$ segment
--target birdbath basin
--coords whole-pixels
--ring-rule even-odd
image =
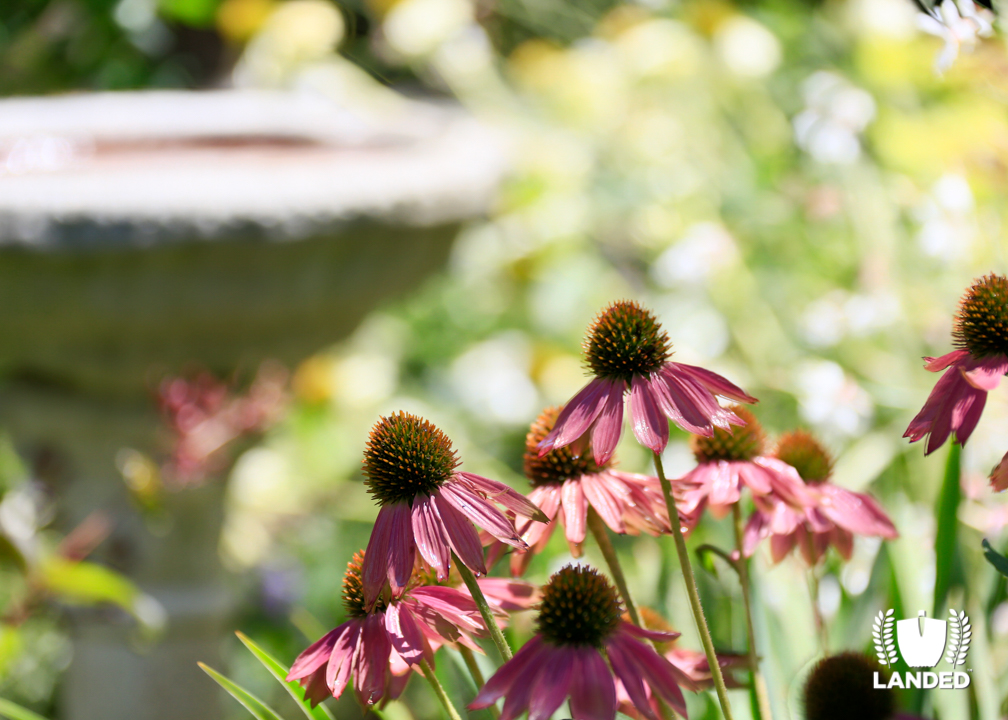
[[[29,457],[46,458],[47,480],[58,487],[63,522],[70,527],[95,508],[112,512],[116,530],[99,552],[164,604],[169,622],[164,642],[141,653],[129,648],[128,632],[101,614],[82,614],[74,621],[75,655],[64,684],[63,711],[67,720],[220,717],[216,690],[194,665],[217,658],[229,602],[216,554],[222,491],[209,486],[174,502],[188,529],[177,548],[151,536],[129,502],[114,456],[123,446],[154,452],[159,422],[149,401],[152,386],[161,376],[196,366],[224,375],[272,357],[290,365],[348,334],[368,311],[389,298],[404,294],[445,263],[459,224],[484,212],[503,170],[503,155],[494,135],[456,108],[403,98],[374,109],[345,107],[321,96],[279,92],[218,91],[89,94],[0,100],[0,378],[0,422]],[[173,552],[186,553],[187,563],[159,561]]]

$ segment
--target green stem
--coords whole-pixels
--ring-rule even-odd
[[[679,559],[691,608],[709,666],[716,691],[725,720],[733,720],[724,679],[716,654],[700,601],[696,583],[685,542],[681,530],[681,521],[673,496],[670,482],[665,476],[659,453],[653,452],[654,462],[661,485],[669,517],[672,534]]]
[[[631,598],[625,576],[618,557],[609,537],[607,528],[598,513],[589,505],[587,512],[587,524],[609,568],[633,624],[637,626],[641,626],[640,620],[637,609]]]
[[[483,687],[485,682],[482,672],[471,649],[460,644],[458,649],[477,688],[477,691]],[[499,717],[500,713],[495,704],[488,707],[488,709],[495,720]]]
[[[454,707],[447,695],[443,687],[438,680],[433,670],[426,659],[422,659],[420,666],[421,672],[431,686],[435,694],[449,716],[450,720],[463,720],[458,712]]]
[[[809,566],[808,575],[808,584],[815,624],[816,629],[820,644],[820,650],[825,655],[828,651],[828,628],[819,606],[819,579],[816,570],[816,565],[814,564]],[[814,558],[813,542],[810,534],[806,534],[806,539],[809,557]]]
[[[771,720],[772,716],[766,684],[759,667],[759,658],[757,653],[751,607],[751,593],[748,569],[748,562],[744,555],[743,548],[743,542],[744,532],[740,504],[737,502],[732,505],[736,545],[739,555],[736,565],[742,591],[746,621],[748,654],[753,686],[756,696],[757,704],[762,720]]]
[[[479,609],[490,636],[504,660],[508,661],[513,657],[513,653],[496,622],[492,612],[471,570],[461,562],[453,552],[452,556],[456,566],[472,597]]]

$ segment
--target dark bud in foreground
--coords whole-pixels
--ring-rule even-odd
[[[874,673],[879,672],[881,678],[887,675],[874,659],[856,652],[847,652],[823,658],[815,665],[806,682],[804,692],[805,720],[892,720],[895,715],[895,697],[891,690],[874,688]]]

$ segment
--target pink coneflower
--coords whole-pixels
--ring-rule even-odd
[[[357,552],[348,566],[343,583],[344,604],[350,619],[307,648],[294,662],[287,677],[288,681],[299,680],[314,707],[328,696],[340,697],[353,675],[355,695],[364,707],[395,698],[402,692],[413,668],[425,660],[433,666],[433,651],[441,645],[456,642],[482,652],[471,636],[486,636],[486,631],[477,607],[471,598],[451,588],[414,586],[405,594],[387,601],[382,597],[369,610],[364,601],[362,569],[367,553]]]
[[[933,389],[923,407],[909,425],[904,435],[913,443],[928,435],[925,455],[929,454],[941,446],[953,431],[959,445],[964,445],[973,431],[982,413],[988,392],[996,387],[1008,369],[1008,280],[1003,276],[991,274],[974,282],[962,299],[954,322],[953,339],[959,349],[938,358],[925,357],[925,368],[931,372],[945,371]]]
[[[461,563],[477,574],[486,574],[482,546],[473,522],[499,540],[521,550],[527,549],[510,520],[494,506],[493,501],[519,516],[546,519],[534,504],[502,483],[469,473],[457,472],[458,459],[447,436],[428,421],[403,412],[382,418],[372,430],[365,450],[363,463],[368,489],[381,505],[367,548],[363,570],[364,600],[369,607],[377,600],[387,578],[394,596],[402,593],[413,570],[415,549],[437,573],[439,579],[447,578],[453,552]]]
[[[670,361],[670,343],[653,314],[633,301],[618,301],[607,307],[590,326],[584,345],[586,363],[595,377],[564,407],[553,429],[539,445],[541,454],[573,444],[575,454],[581,455],[590,437],[595,463],[602,466],[610,460],[622,433],[624,397],[628,390],[634,435],[643,445],[656,452],[664,451],[669,435],[668,419],[690,432],[709,436],[715,427],[726,429],[743,423],[735,414],[719,405],[715,395],[752,404],[757,400],[719,375],[702,368]]]
[[[832,460],[823,446],[808,432],[799,430],[783,435],[778,442],[776,457],[794,468],[806,485],[812,503],[802,508],[795,508],[774,497],[756,498],[756,508],[745,529],[744,552],[749,557],[761,539],[770,536],[773,561],[778,563],[797,545],[809,566],[817,564],[832,544],[845,559],[850,559],[853,545],[853,534],[891,539],[898,536],[896,529],[874,499],[867,495],[846,490],[828,482],[832,469]]]
[[[599,465],[587,451],[575,458],[570,447],[558,448],[540,455],[539,444],[552,430],[559,414],[558,408],[546,408],[534,422],[526,438],[526,450],[524,456],[524,472],[533,487],[527,498],[541,509],[550,522],[546,524],[526,519],[516,524],[518,532],[531,549],[528,553],[514,553],[511,558],[512,575],[523,575],[533,555],[546,546],[558,522],[564,526],[566,538],[573,556],[580,557],[586,534],[588,508],[593,508],[612,531],[619,534],[638,534],[642,530],[656,536],[667,531],[670,525],[658,478],[617,471],[611,468],[611,460]],[[499,546],[491,551],[491,555],[504,548]]]
[[[737,406],[732,409],[746,424],[730,432],[717,427],[710,436],[691,436],[691,447],[699,465],[677,482],[686,511],[696,517],[707,507],[716,518],[724,517],[740,499],[743,487],[748,487],[754,497],[775,497],[794,507],[801,507],[808,502],[808,494],[797,472],[779,459],[764,456],[765,435],[756,418],[746,409]]]
[[[567,566],[552,576],[543,590],[538,619],[538,633],[490,678],[470,705],[469,709],[483,709],[505,697],[500,720],[512,720],[528,710],[530,720],[547,720],[568,697],[572,720],[613,720],[617,707],[616,681],[621,682],[636,709],[652,720],[658,720],[649,703],[648,688],[664,700],[680,715],[686,716],[685,702],[679,684],[690,684],[683,674],[642,640],[671,640],[675,634],[644,630],[621,620],[622,609],[615,589],[594,569],[582,566]]]

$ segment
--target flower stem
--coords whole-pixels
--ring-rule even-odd
[[[513,653],[496,622],[492,612],[471,570],[461,562],[453,552],[453,560],[472,597],[479,609],[490,636],[504,660],[508,661],[513,657]]]
[[[828,628],[819,605],[819,579],[816,572],[815,566],[809,568],[808,573],[808,581],[809,591],[816,628],[820,643],[820,650],[824,655],[828,653]]]
[[[458,650],[464,661],[470,674],[476,685],[477,691],[483,687],[485,680],[473,653],[469,648],[459,644]],[[488,709],[495,720],[499,717],[500,713],[495,705],[490,705]]]
[[[766,684],[759,667],[759,659],[756,647],[751,607],[751,592],[748,569],[748,561],[743,552],[743,524],[740,504],[737,502],[732,505],[736,546],[739,556],[736,565],[742,591],[746,621],[748,653],[753,686],[760,715],[763,720],[772,720],[772,716]]]
[[[709,629],[704,615],[684,538],[682,534],[680,517],[673,496],[670,482],[665,476],[660,454],[653,451],[655,466],[661,485],[669,517],[671,529],[683,574],[688,597],[711,673],[713,682],[725,720],[733,720],[724,679],[715,651]]]
[[[458,712],[454,707],[445,690],[438,680],[433,670],[426,659],[422,659],[420,665],[421,672],[431,686],[435,694],[449,716],[450,720],[463,720]]]
[[[601,551],[612,575],[633,624],[641,627],[640,619],[636,607],[631,598],[626,580],[617,554],[609,537],[607,528],[598,513],[589,505],[587,512],[587,524]]]

